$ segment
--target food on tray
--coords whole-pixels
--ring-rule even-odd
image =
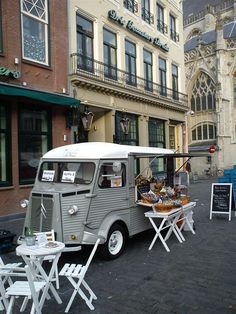
[[[49,243],[45,244],[45,247],[48,248],[53,248],[58,247],[58,244],[55,242],[47,242]]]

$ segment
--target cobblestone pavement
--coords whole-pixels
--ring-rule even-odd
[[[154,234],[153,230],[138,235],[129,240],[124,254],[116,260],[107,262],[103,260],[96,254],[87,274],[86,279],[99,298],[94,302],[95,307],[94,314],[114,314],[118,313],[137,314],[224,314],[236,313],[236,218],[233,211],[232,222],[227,221],[227,217],[214,215],[212,220],[209,220],[209,212],[211,188],[212,181],[203,180],[189,186],[191,199],[197,201],[197,205],[194,211],[194,216],[196,235],[189,232],[185,232],[186,241],[182,244],[177,241],[175,237],[171,237],[168,242],[171,252],[167,253],[160,242],[156,242],[152,250],[147,251]],[[61,279],[59,293],[63,301],[63,305],[59,305],[52,299],[45,302],[43,313],[63,313],[72,291],[71,287],[66,279]],[[91,251],[87,248],[81,252],[73,253],[64,253],[59,262],[59,268],[66,262],[84,262]],[[13,221],[1,222],[0,227],[17,233],[22,230],[23,219]],[[91,312],[81,298],[77,297],[74,302],[69,313],[87,313]],[[5,262],[18,259],[13,252],[1,255]],[[16,305],[14,314],[20,312]]]

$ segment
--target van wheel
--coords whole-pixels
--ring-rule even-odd
[[[107,240],[104,244],[100,246],[100,252],[103,258],[107,260],[110,260],[118,258],[122,253],[124,249],[126,240],[126,234],[125,230],[122,226],[118,224],[114,224],[110,229],[108,235]]]

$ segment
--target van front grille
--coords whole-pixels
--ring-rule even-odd
[[[31,204],[31,211],[30,224],[32,228],[36,231],[47,231],[52,229],[52,221],[53,213],[54,201],[54,197],[52,194],[48,194],[32,193]]]

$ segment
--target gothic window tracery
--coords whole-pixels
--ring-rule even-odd
[[[215,110],[216,106],[215,101],[215,85],[212,79],[206,74],[202,72],[201,72],[197,78],[194,84],[192,89],[191,102],[191,108],[194,112],[205,111],[210,111]]]

